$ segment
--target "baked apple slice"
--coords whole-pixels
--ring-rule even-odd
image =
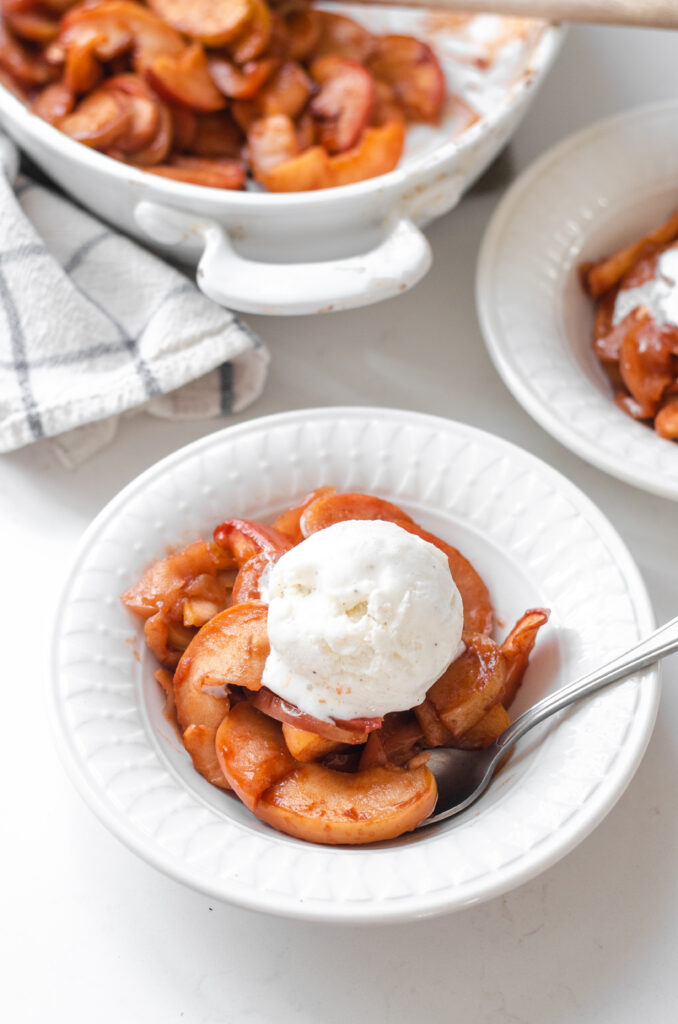
[[[164,178],[170,178],[174,181],[183,181],[193,185],[201,185],[205,188],[228,188],[236,190],[242,188],[245,183],[245,167],[236,160],[229,160],[223,157],[194,157],[174,156],[171,164],[160,164],[147,168],[152,174],[157,174]]]
[[[318,488],[308,493],[299,504],[284,511],[273,523],[274,528],[290,538],[293,544],[299,544],[304,538],[301,528],[301,516],[311,504],[321,497],[335,494],[337,489],[327,486]]]
[[[463,734],[454,745],[463,749],[483,749],[491,745],[508,727],[510,723],[508,712],[502,704],[498,703],[489,709],[478,722]]]
[[[96,56],[95,50],[97,39],[96,37],[69,47],[66,56],[62,79],[63,84],[75,94],[86,93],[94,89],[102,77],[102,66]]]
[[[678,438],[678,398],[670,397],[663,402],[663,404],[656,416],[654,426],[655,430],[659,436],[668,440],[673,440]]]
[[[45,120],[49,123],[58,126],[61,120],[74,109],[76,96],[61,82],[55,82],[43,88],[34,100],[31,108],[33,113]]]
[[[374,496],[358,493],[335,493],[332,488],[307,504],[300,517],[299,525],[303,537],[307,537],[314,533],[337,523],[349,520],[380,520],[398,523],[408,522],[414,525],[412,520],[399,506]]]
[[[228,43],[244,29],[253,13],[253,6],[251,0],[148,0],[148,4],[161,18],[179,32],[212,47],[218,47]]]
[[[242,65],[263,55],[271,39],[272,27],[272,17],[271,12],[265,0],[249,0],[250,6],[250,13],[246,21],[235,38],[228,41],[228,49],[232,58],[237,64]],[[223,3],[230,3],[230,0],[222,0]],[[211,4],[211,0],[205,1]]]
[[[465,649],[428,691],[427,698],[434,706],[444,725],[449,731],[453,741],[461,739],[465,733],[479,722],[489,709],[500,700],[506,678],[506,664],[499,647],[492,639],[481,634],[463,633]]]
[[[311,70],[312,76],[321,85],[320,90],[311,103],[311,111],[317,123],[320,143],[332,154],[348,150],[357,143],[371,116],[375,98],[375,84],[372,75],[357,61],[341,56],[329,55],[314,61]]]
[[[209,69],[213,80],[220,91],[227,97],[233,99],[250,99],[255,96],[280,63],[278,59],[269,57],[254,61],[249,61],[240,68],[224,57],[210,57],[209,62]]]
[[[506,677],[499,699],[505,707],[510,707],[522,682],[539,630],[548,621],[549,613],[547,609],[534,609],[526,612],[518,621],[502,643],[500,649],[506,664]]]
[[[16,11],[16,13],[8,13],[4,3],[0,8],[5,21],[15,37],[31,43],[37,43],[41,45],[48,45],[58,34],[58,21],[48,13],[33,9],[29,7],[22,11]]]
[[[199,112],[211,112],[223,109],[227,102],[211,77],[205,52],[200,44],[195,43],[178,54],[160,54],[146,70],[146,75],[153,88],[165,99],[169,102],[182,105]]]
[[[195,127],[189,147],[193,156],[210,158],[217,157],[226,157],[233,160],[239,159],[242,153],[243,135],[228,111],[219,111],[214,113],[198,114],[195,121]]]
[[[292,545],[289,539],[274,528],[254,521],[239,519],[231,519],[225,521],[214,529],[214,539],[217,545],[224,549],[232,552],[239,567],[256,554],[261,552],[267,555],[271,560],[275,560],[288,550]]]
[[[260,690],[264,665],[270,649],[267,632],[267,606],[256,602],[245,602],[226,609],[207,622],[192,639],[179,663],[175,677],[175,692],[179,722],[184,729],[193,722],[201,723],[200,710],[204,698],[214,696],[223,697],[232,684],[252,690]]]
[[[67,51],[71,46],[83,44],[96,37],[95,54],[102,61],[111,60],[127,50],[132,49],[135,70],[141,74],[159,55],[180,55],[187,47],[181,35],[149,9],[129,0],[104,0],[95,4],[81,4],[66,13],[61,22],[58,44]]]
[[[445,77],[434,52],[422,41],[406,35],[388,35],[379,39],[376,51],[369,61],[369,67],[375,76],[390,85],[408,117],[412,120],[436,123],[439,119],[445,95]]]
[[[299,729],[314,733],[323,738],[353,745],[358,745],[365,742],[370,732],[381,727],[382,718],[360,718],[344,721],[327,721],[321,720],[301,710],[295,705],[283,699],[266,687],[262,687],[253,692],[248,693],[247,697],[257,708],[269,716],[281,722],[290,724]]]
[[[378,128],[366,128],[358,145],[332,157],[330,162],[332,182],[336,186],[352,184],[388,173],[396,167],[402,154],[405,138],[405,125],[397,122],[390,122]]]
[[[255,120],[247,133],[249,156],[253,175],[256,180],[261,181],[272,168],[297,156],[299,152],[299,144],[294,123],[287,114],[276,114]]]
[[[314,88],[313,83],[299,63],[292,61],[286,61],[270,76],[256,95],[255,100],[257,108],[264,117],[277,114],[284,114],[294,119],[300,114],[308,102]]]
[[[315,57],[322,57],[329,54],[347,57],[362,63],[366,62],[375,51],[377,46],[377,39],[365,28],[352,19],[345,16],[323,11],[317,11],[320,27],[319,37],[313,48],[312,52]]]
[[[156,131],[148,143],[127,156],[127,161],[135,165],[152,169],[166,159],[171,149],[173,141],[173,120],[168,106],[158,99],[158,119]],[[113,151],[110,155],[118,155]]]
[[[7,71],[21,86],[32,86],[43,85],[58,77],[58,72],[41,54],[31,51],[30,47],[25,46],[15,38],[0,18],[0,67]]]
[[[121,74],[107,80],[102,88],[116,92],[130,112],[130,123],[124,135],[116,140],[115,149],[123,154],[133,154],[145,147],[154,139],[160,126],[160,102],[141,77],[133,74]]]
[[[329,754],[349,749],[346,744],[340,741],[328,739],[313,732],[298,728],[284,721],[282,725],[283,736],[291,755],[298,761],[306,763],[317,761]]]
[[[63,118],[58,126],[65,134],[89,147],[100,150],[104,150],[113,145],[128,129],[131,123],[131,113],[128,106],[113,92],[101,88],[83,98],[74,111]]]
[[[247,808],[254,811],[261,796],[273,784],[293,770],[296,764],[286,745],[280,723],[271,719],[246,701],[234,706],[222,720],[216,733],[215,747],[219,765],[223,774]]]
[[[263,553],[255,555],[242,565],[235,580],[232,593],[232,605],[247,601],[261,601],[260,584],[261,577],[271,563],[269,556]]]
[[[270,192],[293,192],[314,190],[331,187],[333,183],[329,154],[322,146],[314,145],[295,157],[275,165],[261,175],[260,181]]]
[[[308,7],[293,7],[289,10],[284,12],[282,16],[285,32],[287,53],[290,58],[297,61],[306,59],[312,52],[319,41],[322,29],[320,12]]]
[[[352,774],[336,771],[316,763],[298,765],[270,786],[259,798],[254,811],[259,818],[278,830],[306,841],[324,844],[362,844],[389,840],[412,830],[432,813],[437,799],[437,787],[432,773],[424,766],[411,770],[391,767],[376,767]]]

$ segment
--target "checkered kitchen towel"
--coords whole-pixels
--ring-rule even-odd
[[[59,457],[69,466],[82,462],[113,438],[119,414],[140,409],[166,418],[199,418],[239,411],[253,401],[262,390],[269,357],[261,342],[236,316],[204,297],[192,283],[178,271],[49,190],[24,177],[15,180],[18,161],[15,147],[0,133],[0,452],[7,452],[44,437],[53,437]]]

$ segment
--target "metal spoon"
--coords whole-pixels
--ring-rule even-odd
[[[647,638],[599,669],[546,697],[521,715],[487,749],[472,751],[445,747],[432,750],[427,765],[435,776],[438,788],[438,798],[434,813],[417,827],[433,824],[460,813],[475,802],[486,790],[500,762],[511,748],[532,728],[554,714],[611,683],[631,674],[678,650],[678,616],[658,629]]]

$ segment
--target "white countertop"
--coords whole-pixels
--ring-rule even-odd
[[[646,1019],[658,1024],[675,1022],[675,965],[678,954],[678,805],[674,790],[678,766],[678,656],[666,663],[660,716],[645,759],[626,793],[600,827],[561,863],[507,896],[458,914],[412,925],[359,929],[285,921],[214,903],[157,873],[114,839],[82,803],[57,760],[43,705],[49,618],[78,537],[100,508],[138,472],[182,444],[223,425],[222,421],[179,426],[142,416],[124,423],[112,447],[75,473],[60,468],[46,443],[0,459],[0,546],[5,654],[3,661],[2,811],[0,825],[4,867],[0,912],[3,1019],[14,1024],[105,1024],[238,1023],[333,1024],[356,1019],[372,1024],[454,1020],[463,1024],[635,1024]],[[499,433],[553,464],[587,492],[616,525],[639,564],[661,621],[678,612],[678,506],[610,479],[563,449],[528,418],[501,383],[483,347],[474,311],[474,264],[483,230],[500,195],[510,162],[518,170],[560,137],[610,112],[675,95],[678,88],[678,36],[650,31],[573,28],[558,61],[506,156],[484,185],[428,231],[436,261],[427,278],[413,292],[380,306],[321,318],[279,320],[250,318],[272,349],[273,364],[265,394],[248,415],[326,404],[388,405],[441,414]]]

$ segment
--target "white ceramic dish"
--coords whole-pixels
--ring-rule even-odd
[[[318,484],[370,491],[402,504],[414,517],[463,549],[488,581],[500,619],[510,624],[526,607],[549,606],[553,614],[532,659],[516,710],[605,660],[651,630],[654,620],[644,586],[632,559],[610,524],[583,494],[554,470],[507,442],[462,424],[409,412],[348,408],[295,412],[256,420],[212,434],[167,458],[137,478],[102,511],[84,536],[60,602],[52,646],[52,705],[62,755],[78,790],[105,824],[133,850],[166,873],[211,896],[272,913],[330,921],[372,922],[411,919],[458,909],[505,892],[553,864],[593,829],[620,796],[640,761],[654,724],[659,692],[656,668],[597,695],[521,748],[481,802],[456,820],[371,848],[327,848],[284,837],[256,820],[240,803],[200,778],[162,713],[163,703],[140,627],[118,602],[118,594],[170,546],[206,534],[229,513],[267,519]]]
[[[371,180],[322,192],[269,195],[259,192],[229,192],[170,181],[119,163],[75,142],[27,111],[23,104],[0,86],[0,124],[46,173],[84,205],[116,227],[198,266],[197,284],[214,300],[239,311],[276,315],[323,312],[365,305],[397,294],[419,281],[431,263],[430,248],[419,227],[449,211],[511,136],[558,52],[563,28],[484,15],[473,18],[473,27],[461,35],[453,17],[393,8],[337,7],[377,32],[406,32],[431,41],[440,57],[451,89],[466,96],[484,116],[459,137],[460,111],[451,104],[437,129],[419,126],[409,132],[405,155],[396,171]],[[500,61],[487,73],[472,63],[488,54],[502,32],[507,37]]]
[[[678,101],[673,100],[602,121],[558,144],[527,169],[506,194],[488,227],[480,253],[477,277],[477,302],[482,331],[495,366],[518,401],[540,425],[571,450],[600,469],[648,491],[678,501],[678,444],[658,437],[651,429],[632,420],[615,406],[607,377],[591,350],[593,304],[578,285],[577,268],[582,261],[598,258],[644,235],[678,206]]]

